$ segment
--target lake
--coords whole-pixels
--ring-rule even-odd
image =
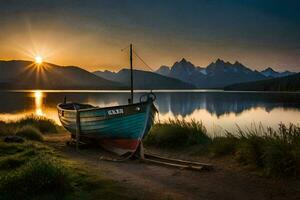
[[[175,91],[163,90],[154,91],[157,97],[155,103],[159,111],[158,120],[162,121],[176,117],[185,119],[189,121],[193,119],[199,121],[203,122],[210,134],[215,135],[223,134],[226,130],[231,131],[237,130],[237,125],[243,129],[261,125],[276,128],[279,123],[289,123],[300,124],[300,93],[282,93],[260,92],[229,92],[214,90],[177,90]],[[64,90],[31,90],[21,91],[0,91],[0,120],[10,121],[18,119],[26,115],[33,114],[47,117],[52,119],[59,123],[56,107],[58,103],[63,101],[65,95],[68,101],[87,103],[101,107],[118,105],[127,103],[130,94],[129,91],[86,91]],[[135,101],[139,101],[139,96],[146,91],[137,91],[135,94]]]

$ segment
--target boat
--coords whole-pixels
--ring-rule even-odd
[[[130,98],[127,105],[123,105],[107,107],[101,107],[73,102],[64,102],[57,105],[59,119],[63,127],[71,134],[71,138],[76,139],[77,145],[79,141],[88,142],[98,142],[102,147],[119,155],[133,154],[138,150],[142,143],[143,138],[145,138],[154,122],[155,115],[157,111],[154,102],[156,98],[155,94],[151,92],[142,95],[137,103],[133,102],[133,98],[134,94],[133,87],[132,58],[132,45],[130,45],[130,58],[131,80],[131,87]]]

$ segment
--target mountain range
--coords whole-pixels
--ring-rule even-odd
[[[294,74],[295,74],[294,72],[286,71],[282,72],[278,72],[269,67],[264,70],[260,73],[267,77],[270,78],[275,78],[287,76]]]
[[[159,74],[146,71],[137,70],[133,70],[133,84],[135,89],[195,89],[196,87],[192,84],[183,81],[170,77],[164,76]],[[104,71],[98,71],[94,72],[94,74],[100,77],[107,79],[111,81],[117,82],[123,85],[128,88],[130,87],[130,70],[128,69],[123,69],[118,72]]]
[[[225,62],[220,59],[218,59],[210,64],[206,68],[202,67],[196,66],[190,62],[183,58],[181,61],[174,63],[172,67],[165,66],[161,66],[156,72],[156,73],[169,77],[175,78],[194,85],[198,88],[222,88],[229,85],[236,83],[255,81],[268,79],[271,78],[287,76],[293,74],[293,72],[286,71],[281,73],[282,72],[277,72],[270,68],[267,69],[260,72],[256,70],[251,70],[251,69],[236,61],[235,63]]]
[[[48,63],[45,63],[41,66],[36,65],[30,61],[14,60],[12,61],[0,61],[0,88],[5,89],[102,89],[125,88],[121,84],[101,78],[81,68],[73,66],[64,66],[64,67]]]
[[[174,63],[171,67],[165,66],[161,66],[157,71],[153,72],[138,70],[133,70],[134,80],[134,89],[185,89],[208,88],[218,88],[222,89],[230,85],[248,82],[268,80],[282,80],[276,78],[292,77],[295,73],[287,71],[283,72],[277,72],[273,69],[269,68],[260,72],[249,68],[238,62],[231,63],[218,59],[210,64],[206,67],[202,67],[196,66],[185,59]],[[91,73],[79,67],[73,66],[61,66],[49,63],[44,63],[41,65],[35,65],[33,62],[20,60],[4,61],[0,61],[0,89],[128,89],[130,86],[130,70],[124,69],[117,72],[105,71],[98,71]]]

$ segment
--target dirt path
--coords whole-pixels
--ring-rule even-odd
[[[120,163],[116,163],[107,161],[98,161],[99,155],[105,154],[104,151],[92,149],[81,150],[78,154],[73,148],[65,146],[61,139],[60,142],[51,143],[68,158],[74,160],[93,171],[101,173],[104,177],[118,181],[123,183],[134,190],[132,190],[139,199],[182,199],[186,200],[191,199],[221,199],[225,200],[242,199],[248,200],[269,199],[300,199],[300,186],[299,181],[266,179],[247,173],[242,170],[235,170],[235,166],[222,161],[213,161],[213,164],[216,166],[214,171],[209,172],[205,171],[201,172],[189,171],[141,163],[138,161],[129,161]],[[195,157],[196,160],[203,161]]]

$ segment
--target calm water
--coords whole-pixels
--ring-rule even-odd
[[[169,118],[179,117],[188,120],[194,119],[203,122],[211,134],[217,134],[224,133],[225,130],[231,131],[236,130],[237,124],[242,128],[251,128],[251,126],[257,126],[261,123],[265,126],[277,127],[280,122],[300,124],[300,93],[267,93],[245,92],[200,91],[155,91],[157,99],[155,103],[159,110],[159,120],[163,121]],[[67,96],[68,101],[73,101],[91,104],[101,106],[109,106],[122,104],[126,104],[129,97],[129,93],[125,91],[39,91],[6,91],[0,92],[0,120],[14,120],[32,113],[45,116],[54,119],[58,124],[59,122],[56,109],[56,105],[60,102]],[[136,102],[143,91],[135,93]]]

